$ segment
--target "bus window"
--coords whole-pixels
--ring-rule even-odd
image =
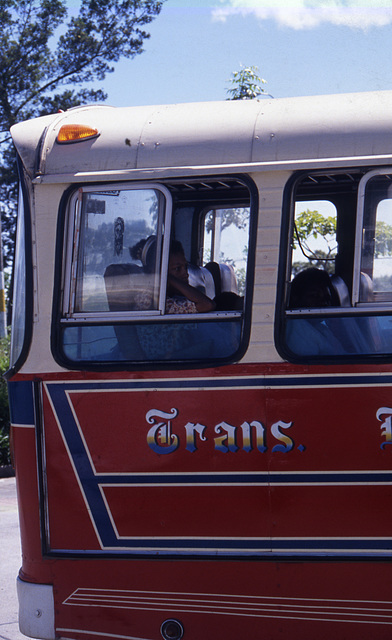
[[[29,242],[25,240],[29,230],[29,214],[24,201],[22,189],[19,192],[17,226],[14,269],[14,281],[13,285],[14,291],[12,313],[12,320],[11,347],[10,362],[11,366],[15,366],[22,353],[26,341],[28,337],[27,334],[32,330],[29,329],[31,322],[27,323],[27,315],[32,313],[31,307],[32,285],[27,282],[28,273],[27,266],[30,261]]]
[[[391,192],[392,176],[381,170],[365,173],[354,170],[350,172],[315,173],[299,177],[292,190],[292,219],[288,223],[288,259],[286,263],[282,297],[283,313],[280,317],[278,345],[287,358],[296,361],[320,361],[337,358],[345,360],[370,356],[390,356],[392,349],[392,206]]]
[[[234,357],[244,345],[245,297],[247,286],[250,204],[249,190],[236,179],[228,179],[224,183],[208,180],[195,184],[180,185],[176,182],[157,185],[110,186],[81,188],[71,197],[66,228],[65,257],[64,261],[62,314],[56,329],[61,347],[60,358],[63,364],[84,363],[87,367],[102,364],[184,361],[206,362],[227,360]],[[211,311],[201,313],[194,302],[182,304],[185,293],[174,291],[175,304],[171,304],[173,293],[168,286],[171,250],[175,246],[183,251],[188,275],[188,285],[211,300]],[[240,197],[244,201],[241,207],[227,206],[231,198],[237,203]],[[225,207],[214,206],[222,196],[220,192],[223,187]],[[213,207],[208,207],[208,199],[215,203]],[[247,292],[247,304],[251,300]]]

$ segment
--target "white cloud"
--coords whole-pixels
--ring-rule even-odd
[[[281,26],[297,29],[308,29],[316,27],[324,23],[365,30],[371,27],[381,27],[392,23],[392,0],[274,0],[220,0],[222,6],[213,10],[213,18],[220,21],[224,21],[232,15],[252,15],[259,20],[274,20]]]

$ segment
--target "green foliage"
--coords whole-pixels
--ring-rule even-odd
[[[334,259],[336,255],[336,217],[332,216],[325,217],[317,211],[310,211],[309,209],[295,216],[295,229],[293,241],[293,249],[300,247],[304,256],[309,262],[296,262],[291,266],[293,275],[310,265],[324,269],[330,272],[334,272]],[[376,226],[374,236],[374,258],[384,257],[392,255],[392,226],[382,221],[376,221]],[[310,239],[318,240],[324,248],[312,249],[309,244]]]
[[[9,409],[8,400],[7,385],[3,375],[7,370],[9,365],[9,353],[10,345],[9,338],[4,338],[0,340],[0,424],[0,466],[10,464],[9,436],[10,426]]]
[[[336,217],[332,216],[325,217],[316,210],[312,211],[308,209],[295,217],[295,233],[293,241],[293,249],[299,247],[307,259],[311,260],[318,259],[329,260],[333,259],[336,253]],[[312,250],[309,242],[311,239],[318,240],[324,245],[324,249]]]
[[[316,210],[307,210],[295,215],[295,223],[293,243],[293,249],[300,248],[304,257],[307,261],[297,261],[292,264],[292,275],[295,275],[307,267],[311,266],[325,270],[331,273],[334,273],[334,259],[336,255],[336,216],[324,216]],[[317,241],[319,245],[317,248],[312,248],[309,243],[313,240]]]
[[[232,73],[232,77],[230,80],[231,87],[226,91],[229,95],[228,100],[236,100],[253,99],[261,94],[266,93],[262,85],[267,82],[257,74],[259,71],[257,66],[251,66],[245,67],[241,66],[241,69]]]
[[[375,255],[375,259],[381,256],[392,256],[392,226],[382,221],[376,221],[375,243],[375,247],[374,251]]]
[[[312,237],[315,239],[322,238],[327,242],[329,253],[333,251],[329,244],[328,236],[335,238],[336,236],[336,217],[332,216],[326,217],[315,210],[311,212],[308,208],[306,211],[302,212],[296,217],[295,221],[297,233],[297,239],[302,245],[307,244],[308,240]]]
[[[8,132],[11,126],[19,121],[73,107],[81,104],[106,100],[106,95],[102,89],[93,89],[89,83],[96,80],[102,81],[106,75],[114,70],[114,65],[121,57],[132,58],[143,51],[143,42],[150,36],[144,28],[160,13],[163,0],[80,0],[79,13],[67,20],[67,0],[0,0],[0,126],[2,131],[0,165],[0,200],[2,215],[5,261],[9,263],[12,251],[15,225],[17,179],[14,154]]]
[[[225,209],[220,210],[222,216],[221,227],[222,231],[227,228],[232,224],[239,229],[246,229],[249,224],[250,212],[248,207],[241,207],[237,208],[233,208]],[[214,211],[211,211],[206,217],[205,226],[206,232],[212,232],[214,224]]]

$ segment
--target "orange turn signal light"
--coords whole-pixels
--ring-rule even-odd
[[[88,125],[72,124],[66,124],[61,127],[58,133],[57,138],[57,142],[62,143],[67,143],[76,142],[96,137],[99,135],[99,130]]]

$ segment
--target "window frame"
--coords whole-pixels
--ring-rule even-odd
[[[154,190],[161,193],[164,197],[160,204],[157,227],[171,229],[172,209],[172,198],[169,190],[163,184],[139,182],[135,183],[110,183],[103,185],[87,185],[79,188],[71,195],[67,209],[66,218],[65,239],[63,251],[63,266],[61,323],[80,322],[97,323],[114,320],[136,320],[140,317],[144,320],[151,315],[155,321],[158,316],[163,316],[166,296],[167,266],[170,244],[170,234],[159,232],[158,236],[159,242],[163,237],[161,260],[161,269],[158,276],[159,282],[159,298],[158,309],[143,311],[124,311],[78,312],[73,310],[75,305],[77,276],[81,238],[80,227],[82,212],[81,200],[84,193],[93,193],[101,191],[114,191],[119,190],[128,191]]]
[[[31,212],[27,188],[20,159],[18,157],[19,186],[16,239],[12,273],[12,288],[18,287],[17,278],[23,278],[22,303],[24,309],[18,308],[15,304],[17,297],[12,301],[11,345],[10,352],[10,368],[6,375],[7,379],[19,370],[26,360],[31,342],[33,329],[33,308],[34,304],[33,295],[32,235]],[[19,333],[20,339],[18,344],[15,343],[15,337],[18,333],[15,329],[15,322],[18,318],[22,318],[23,326]]]
[[[352,307],[360,309],[363,311],[372,312],[375,314],[384,311],[392,313],[392,298],[389,302],[385,300],[379,301],[376,299],[371,302],[362,302],[360,299],[360,280],[362,260],[362,247],[363,231],[365,208],[366,191],[369,181],[376,176],[388,175],[392,177],[392,166],[390,167],[380,167],[367,172],[362,178],[359,184],[358,191],[357,211],[356,220],[355,253],[354,258],[353,280],[352,297]]]
[[[92,371],[128,371],[188,369],[227,365],[239,361],[247,350],[250,338],[258,220],[259,196],[257,187],[250,174],[232,174],[167,178],[152,181],[146,180],[134,182],[123,181],[74,184],[68,187],[61,197],[57,230],[55,283],[54,287],[51,342],[51,347],[54,358],[59,365],[69,370]],[[77,318],[64,318],[62,290],[64,286],[67,242],[71,242],[72,235],[69,230],[70,203],[80,188],[94,191],[134,188],[148,189],[154,187],[171,195],[170,223],[166,217],[165,228],[165,238],[167,242],[166,256],[168,257],[169,243],[175,219],[174,214],[178,204],[178,195],[184,193],[183,206],[187,207],[187,202],[193,202],[197,216],[205,207],[205,197],[210,188],[204,189],[206,183],[215,184],[219,190],[223,186],[222,193],[217,192],[214,197],[219,201],[220,207],[235,206],[240,198],[242,207],[245,201],[243,196],[238,197],[236,183],[242,184],[243,189],[247,190],[247,205],[250,209],[249,236],[249,248],[247,260],[247,277],[245,301],[243,311],[221,311],[208,313],[149,315],[145,312],[131,312],[80,313]],[[210,358],[201,355],[194,359],[177,357],[172,359],[140,360],[131,357],[117,360],[95,359],[84,358],[76,360],[68,356],[64,349],[62,334],[66,327],[92,327],[96,325],[119,327],[126,324],[147,326],[152,323],[174,324],[201,322],[205,324],[217,322],[241,322],[238,347],[230,353],[221,356],[215,355]],[[194,260],[194,247],[196,227],[192,222],[192,240],[190,260]],[[201,187],[199,206],[194,197],[195,191],[194,183]],[[232,192],[226,191],[228,184],[232,184]],[[162,297],[166,299],[166,288],[162,289]],[[162,278],[167,278],[167,271],[162,272]],[[169,261],[163,256],[166,266]]]
[[[392,358],[392,351],[376,352],[359,352],[319,355],[300,355],[292,351],[287,342],[285,334],[287,318],[345,317],[355,319],[388,316],[392,316],[392,302],[359,302],[362,249],[362,235],[366,187],[369,180],[375,176],[392,175],[392,167],[367,167],[346,167],[329,169],[311,169],[293,173],[286,184],[283,195],[278,282],[276,301],[275,332],[275,345],[278,352],[286,361],[301,364],[363,363],[390,362]],[[352,280],[349,306],[339,307],[288,309],[289,284],[291,280],[292,258],[293,253],[291,242],[294,231],[294,219],[295,203],[301,199],[321,199],[321,190],[316,194],[300,196],[298,200],[296,198],[299,185],[308,177],[349,174],[357,173],[358,183],[356,194],[355,221],[353,228],[354,251],[350,261]]]

